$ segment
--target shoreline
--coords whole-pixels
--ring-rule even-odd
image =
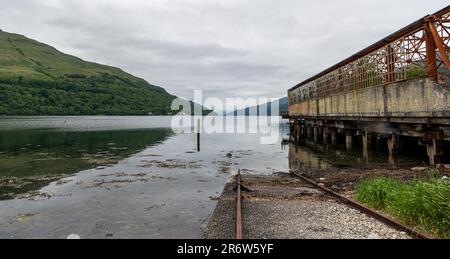
[[[337,239],[410,239],[410,236],[364,214],[338,201],[287,173],[280,172],[269,175],[242,175],[243,201],[244,238],[249,239]],[[421,170],[403,169],[374,169],[370,170],[342,169],[329,170],[324,174],[324,170],[311,170],[305,174],[322,185],[335,191],[347,197],[352,198],[356,183],[363,179],[368,179],[380,176],[388,176],[394,179],[407,180],[423,178],[427,176],[427,171],[421,168]],[[204,230],[204,239],[233,239],[234,235],[236,199],[235,188],[235,177],[230,177],[220,197],[216,207]]]

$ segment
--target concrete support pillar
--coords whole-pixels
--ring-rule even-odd
[[[337,142],[337,131],[334,127],[332,130],[331,128],[331,142],[333,146],[336,146]]]
[[[308,139],[312,139],[313,137],[313,128],[311,126],[307,126],[307,137]]]
[[[440,163],[441,159],[444,154],[443,147],[443,132],[439,131],[430,131],[425,133],[425,138],[419,140],[419,145],[424,145],[426,148],[427,153],[429,160],[429,164],[434,166],[435,165]]]
[[[427,152],[427,154],[429,158],[429,164],[433,166],[439,163],[440,163],[441,157],[443,154],[443,144],[441,140],[436,139],[432,139],[426,146]]]
[[[291,126],[290,129],[290,141],[295,142],[296,134],[295,129],[296,131],[296,120],[293,120],[290,125]]]
[[[316,144],[319,140],[319,129],[316,125],[316,128],[315,126],[313,130],[314,132],[313,131],[314,136],[314,141]]]
[[[398,150],[399,144],[399,138],[398,136],[393,134],[394,135],[389,136],[387,140],[388,147],[389,153],[389,165],[395,165],[395,161]]]
[[[361,136],[362,136],[363,153],[363,157],[367,162],[369,158],[369,150],[371,143],[371,134],[367,131],[363,131]]]
[[[351,131],[347,131],[346,134],[346,148],[348,149],[352,149],[353,145],[353,133]]]
[[[329,131],[328,127],[324,127],[323,130],[323,142],[324,144],[328,144],[329,136]]]

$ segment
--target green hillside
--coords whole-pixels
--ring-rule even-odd
[[[84,61],[76,57],[64,54],[52,47],[20,35],[0,31],[0,115],[94,115],[98,114],[109,115],[145,115],[151,113],[161,115],[169,113],[172,100],[176,97],[167,93],[163,88],[151,85],[144,80],[133,76],[117,68]]]

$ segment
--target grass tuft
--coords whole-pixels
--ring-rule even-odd
[[[355,198],[359,201],[377,209],[384,211],[394,216],[407,224],[417,227],[419,227],[423,230],[445,238],[450,238],[450,179],[429,177],[428,179],[422,180],[414,180],[407,182],[385,178],[379,178],[362,181],[356,185]]]

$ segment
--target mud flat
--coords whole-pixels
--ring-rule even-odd
[[[278,173],[271,175],[262,176],[254,175],[242,175],[243,193],[243,210],[244,238],[249,239],[380,239],[406,239],[410,237],[405,233],[398,231],[356,210],[349,207],[313,188],[301,180],[284,173]],[[230,178],[226,185],[215,210],[204,230],[204,238],[211,239],[230,239],[234,237],[236,196],[234,188],[235,184],[234,178]]]

